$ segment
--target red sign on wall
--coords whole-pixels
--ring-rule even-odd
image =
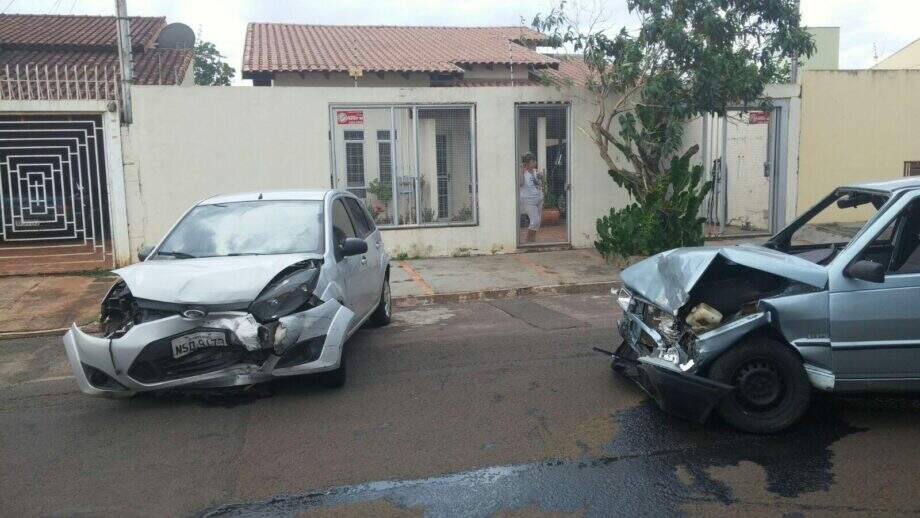
[[[751,124],[765,124],[769,122],[769,113],[765,111],[751,111],[748,115],[749,118],[748,123]]]
[[[336,113],[336,121],[338,125],[364,124],[364,114],[362,110],[338,110]]]

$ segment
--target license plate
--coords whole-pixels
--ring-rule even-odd
[[[177,359],[201,349],[215,347],[224,347],[228,346],[225,334],[222,332],[197,332],[177,337],[171,341],[173,358]]]

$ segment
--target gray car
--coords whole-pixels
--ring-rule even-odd
[[[618,326],[624,343],[613,353],[613,369],[638,382],[665,411],[703,423],[714,409],[727,423],[748,432],[769,433],[790,426],[805,413],[813,390],[829,392],[914,391],[920,389],[920,180],[915,178],[840,187],[761,246],[746,245],[676,249],[653,256],[624,270],[618,301],[625,313]]]
[[[344,343],[366,320],[380,326],[390,322],[389,262],[377,227],[359,199],[347,192],[328,190],[262,192],[214,197],[194,205],[156,246],[140,251],[141,262],[114,272],[120,277],[102,301],[99,335],[88,334],[74,325],[63,338],[67,355],[82,392],[93,395],[122,396],[161,389],[225,387],[252,384],[283,376],[319,374],[324,384],[335,388],[345,383]]]

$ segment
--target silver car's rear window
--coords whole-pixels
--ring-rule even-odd
[[[194,207],[177,225],[157,250],[158,258],[208,257],[238,255],[256,255],[323,252],[323,201],[286,200],[282,201],[265,200],[202,205]]]

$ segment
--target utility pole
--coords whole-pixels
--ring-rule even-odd
[[[121,82],[120,86],[121,94],[121,119],[123,124],[128,125],[132,123],[132,108],[130,87],[133,82],[133,59],[130,32],[129,20],[127,15],[126,0],[116,0],[116,10],[117,16],[116,23],[118,52],[121,76]]]

